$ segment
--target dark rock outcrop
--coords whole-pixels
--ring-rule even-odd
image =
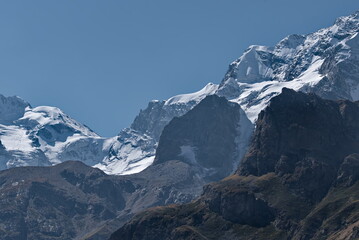
[[[347,187],[351,186],[359,180],[359,154],[355,153],[350,155],[346,157],[341,165],[339,170],[338,172],[338,176],[336,182],[337,185],[343,185]]]
[[[170,160],[180,160],[187,163],[202,172],[201,175],[208,181],[214,181],[219,180],[227,176],[233,172],[238,164],[240,156],[238,143],[236,139],[240,136],[240,128],[252,127],[248,120],[247,126],[240,126],[241,113],[240,105],[228,102],[225,98],[214,95],[210,95],[200,102],[197,106],[182,117],[175,117],[163,130],[156,153],[154,164],[158,164]]]

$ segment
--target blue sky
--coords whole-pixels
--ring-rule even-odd
[[[59,107],[72,117],[89,126],[102,136],[114,136],[123,128],[129,126],[139,110],[145,108],[151,99],[165,99],[177,94],[197,91],[209,82],[219,83],[226,72],[228,64],[240,56],[245,49],[251,44],[273,45],[288,34],[296,33],[301,34],[309,33],[332,24],[337,17],[350,14],[359,9],[359,0],[303,0],[299,1],[277,0],[107,0],[40,0],[22,0],[0,1],[0,93],[6,95],[19,95],[34,106],[47,105]]]

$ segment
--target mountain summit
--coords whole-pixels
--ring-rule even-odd
[[[315,93],[322,97],[329,99],[340,99],[359,100],[359,38],[358,34],[359,28],[358,12],[350,16],[338,18],[332,26],[307,35],[291,35],[285,38],[273,47],[257,46],[250,46],[241,57],[231,64],[216,93],[232,101],[239,103],[250,119],[254,121],[260,112],[268,103],[273,96],[278,95],[283,87],[290,88],[299,91]]]

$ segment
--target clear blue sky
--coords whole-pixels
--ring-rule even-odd
[[[105,136],[115,136],[123,127],[128,127],[141,108],[145,108],[151,99],[165,99],[174,95],[199,90],[208,82],[219,83],[224,75],[230,62],[239,57],[248,46],[253,44],[272,45],[287,35],[294,33],[304,34],[332,24],[337,17],[350,14],[359,9],[359,0],[204,0],[23,0],[0,1],[0,94],[20,96],[35,106],[48,105],[59,107],[72,117],[89,126],[99,134]]]

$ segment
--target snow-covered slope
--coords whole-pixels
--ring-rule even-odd
[[[124,129],[118,136],[115,141],[110,141],[109,154],[99,163],[94,166],[108,173],[115,174],[128,174],[137,173],[143,170],[152,164],[154,160],[154,156],[156,147],[156,142],[150,137],[144,134],[141,134],[132,129]]]

